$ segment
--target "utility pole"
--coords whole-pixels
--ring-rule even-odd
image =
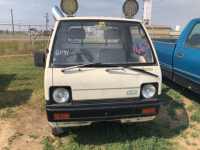
[[[20,28],[21,28],[21,24],[19,22],[19,33],[21,31]]]
[[[13,37],[14,35],[14,30],[13,17],[13,9],[9,10],[11,11],[12,22],[13,32]]]
[[[32,47],[31,36],[31,32],[30,21],[29,24],[29,28],[30,40],[31,53],[32,55]]]
[[[48,26],[49,18],[48,13],[46,13],[46,16],[44,16],[46,19],[46,34],[45,34],[47,37],[48,33],[47,35],[48,30]]]

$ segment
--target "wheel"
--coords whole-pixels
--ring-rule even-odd
[[[52,135],[57,136],[58,136],[64,133],[65,132],[66,132],[70,129],[66,128],[55,128],[51,127],[51,129]]]
[[[138,127],[144,127],[148,125],[148,122],[136,122],[132,124],[135,126]]]

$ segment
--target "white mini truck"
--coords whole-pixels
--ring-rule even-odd
[[[94,122],[107,121],[117,121],[123,123],[135,123],[138,125],[144,125],[149,121],[154,119],[158,114],[161,103],[160,100],[162,79],[160,65],[152,42],[142,22],[131,18],[136,14],[126,5],[130,5],[133,10],[138,9],[138,3],[134,0],[127,0],[123,6],[124,18],[85,17],[75,17],[71,16],[77,11],[78,4],[76,0],[72,1],[62,0],[61,5],[62,11],[69,15],[66,18],[57,6],[53,7],[53,15],[56,20],[56,24],[52,34],[46,62],[45,61],[45,54],[40,52],[35,52],[34,57],[35,65],[39,67],[45,67],[44,85],[45,89],[46,109],[48,120],[52,128],[52,134],[57,135],[64,132],[66,128],[73,127],[84,126],[89,125]],[[72,6],[77,9],[71,9]],[[135,5],[131,5],[133,2]]]

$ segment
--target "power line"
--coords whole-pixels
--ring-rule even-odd
[[[47,26],[45,25],[30,25],[32,26]],[[1,25],[9,25],[7,26],[13,25],[11,24],[0,24]],[[17,26],[20,24],[13,24],[15,26]],[[29,26],[29,25],[19,25],[21,26]],[[49,25],[48,27],[50,27]]]

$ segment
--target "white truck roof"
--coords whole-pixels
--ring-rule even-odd
[[[107,17],[64,17],[66,18],[61,18],[56,21],[69,20],[107,20],[112,21],[110,20],[117,21],[124,21],[137,22],[142,23],[142,21],[134,19],[121,18]]]

